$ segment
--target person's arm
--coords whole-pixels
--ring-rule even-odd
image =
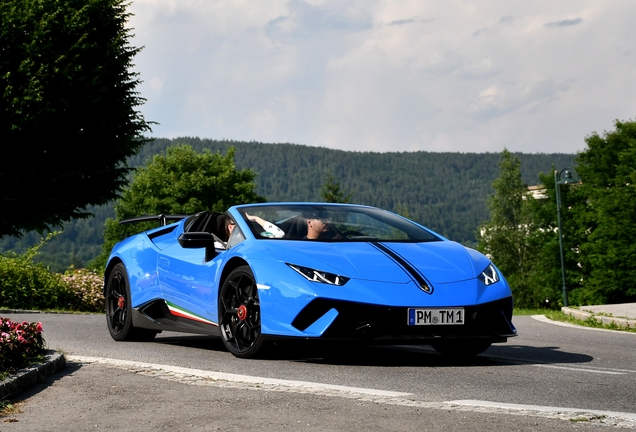
[[[267,233],[271,234],[270,236],[261,234],[265,237],[281,238],[286,234],[279,227],[274,224],[259,217],[246,214],[246,217],[251,221],[257,222],[265,231]]]

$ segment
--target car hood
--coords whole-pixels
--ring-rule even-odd
[[[358,279],[384,282],[405,283],[412,279],[408,267],[415,269],[432,283],[449,283],[475,278],[475,272],[473,261],[466,248],[457,243],[448,241],[417,243],[398,243],[388,242],[370,243],[364,242],[336,243],[297,241],[285,241],[283,246],[282,242],[271,241],[273,255],[289,263],[306,266]]]

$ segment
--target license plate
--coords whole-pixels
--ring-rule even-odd
[[[464,308],[425,309],[408,308],[408,326],[423,325],[464,325]]]

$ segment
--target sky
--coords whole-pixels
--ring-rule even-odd
[[[574,153],[585,149],[585,136],[614,129],[614,120],[636,120],[636,0],[442,0],[133,0],[130,7],[131,46],[144,48],[135,58],[135,68],[143,82],[137,88],[147,101],[140,109],[147,121],[156,121],[151,136],[170,138],[183,136],[274,143],[291,143],[352,151],[395,152],[427,151],[440,152],[500,152],[504,149],[526,153]]]

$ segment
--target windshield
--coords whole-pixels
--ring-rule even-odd
[[[248,224],[255,237],[261,239],[315,240],[340,242],[357,241],[383,241],[420,242],[441,241],[439,237],[425,229],[388,211],[370,207],[341,205],[283,204],[265,205],[239,207],[239,211]]]

